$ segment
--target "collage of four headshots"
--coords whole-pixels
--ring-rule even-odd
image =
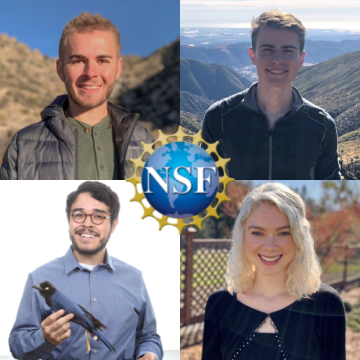
[[[360,176],[360,140],[358,81],[360,41],[359,4],[318,1],[316,8],[307,0],[290,4],[282,0],[260,1],[165,0],[124,2],[66,1],[60,9],[39,0],[30,3],[20,0],[3,6],[0,19],[0,180],[40,180],[2,183],[1,219],[5,225],[4,257],[1,266],[4,276],[2,306],[6,311],[0,331],[0,360],[22,359],[215,360],[356,360],[360,349],[360,189],[357,181]],[[180,243],[180,293],[178,277],[179,239]],[[13,231],[22,227],[21,235]]]

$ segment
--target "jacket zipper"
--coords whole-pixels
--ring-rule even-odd
[[[272,135],[273,129],[275,125],[278,120],[275,122],[273,128],[271,128],[269,119],[268,119],[267,115],[263,113],[260,111],[256,111],[257,113],[262,115],[265,116],[266,119],[268,124],[269,132],[269,157],[268,164],[269,166],[268,177],[270,181],[272,178]]]
[[[139,118],[139,115],[137,114],[130,114],[129,116],[133,117],[132,118],[131,120],[132,122],[129,129],[128,133],[128,137],[125,139],[123,147],[124,150],[121,155],[120,160],[120,180],[125,180],[125,172],[124,167],[125,159],[127,151],[131,137]],[[136,173],[136,168],[135,171]]]
[[[293,112],[286,117],[285,118],[281,118],[275,121],[272,128],[271,128],[269,120],[266,114],[263,113],[257,109],[255,112],[261,115],[265,116],[266,119],[268,124],[269,132],[269,163],[268,161],[269,167],[269,173],[268,171],[269,180],[272,180],[272,136],[275,125],[280,121],[286,120],[287,119],[298,112],[302,106],[301,106],[294,112]]]

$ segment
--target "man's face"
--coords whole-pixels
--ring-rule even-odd
[[[89,33],[75,33],[68,36],[64,59],[57,61],[57,71],[60,78],[64,81],[69,97],[69,101],[76,105],[81,110],[91,110],[103,104],[109,97],[116,81],[120,76],[122,68],[122,58],[117,59],[117,49],[114,37],[109,31],[96,31]]]
[[[259,84],[271,87],[290,87],[293,80],[297,77],[298,71],[303,65],[305,54],[305,50],[300,55],[300,49],[299,36],[294,32],[284,29],[274,29],[269,27],[265,27],[259,31],[256,42],[256,49],[249,48],[249,51],[252,63],[257,66],[257,71],[259,80]]]
[[[95,255],[104,249],[111,235],[114,231],[118,222],[118,219],[115,220],[111,227],[111,218],[105,219],[103,223],[99,225],[93,224],[91,219],[88,215],[84,223],[76,223],[71,215],[70,217],[69,229],[70,237],[74,248],[80,255]],[[100,212],[106,216],[112,215],[110,213],[109,207],[103,203],[95,199],[88,193],[80,193],[77,197],[71,207],[70,213],[81,211],[87,214],[92,214],[96,212]]]

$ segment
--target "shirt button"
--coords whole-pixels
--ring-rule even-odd
[[[92,351],[95,353],[97,353],[97,350]]]
[[[92,273],[92,277],[95,277],[94,273],[93,275]]]
[[[102,165],[100,165],[100,169],[102,169],[103,171],[104,167],[103,165]]]
[[[94,132],[94,135],[97,136],[97,134],[98,133]]]
[[[101,147],[99,145],[97,148],[98,151],[101,151]]]
[[[98,300],[95,298],[92,300],[96,302]]]

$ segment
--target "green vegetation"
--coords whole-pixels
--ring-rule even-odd
[[[347,313],[352,311],[353,309],[353,307],[350,303],[345,301],[344,304],[345,311],[347,312]]]
[[[360,332],[360,301],[354,305],[352,310],[347,316],[347,325],[355,332]]]
[[[346,141],[360,140],[360,129],[357,129],[357,130],[350,132],[340,137],[338,141],[339,143],[348,142]]]
[[[192,134],[196,134],[201,128],[201,123],[198,118],[198,116],[181,110],[180,113],[180,125],[184,128],[188,130],[188,133]]]
[[[342,262],[338,262],[331,265],[326,271],[326,273],[331,274],[340,274],[343,272],[343,268],[344,266]],[[353,259],[348,265],[348,273],[351,272],[360,272],[360,259]]]

